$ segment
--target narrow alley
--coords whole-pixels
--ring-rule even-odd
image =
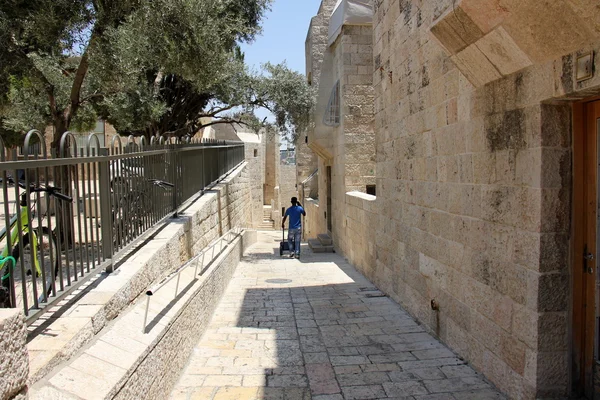
[[[420,399],[441,400],[476,399],[480,400],[504,398],[497,390],[454,353],[429,334],[401,307],[380,292],[338,254],[314,254],[306,247],[299,260],[279,257],[278,242],[281,236],[276,232],[259,232],[258,241],[241,261],[219,305],[206,332],[199,341],[171,396],[172,400],[195,399],[297,399],[332,400],[355,399]]]

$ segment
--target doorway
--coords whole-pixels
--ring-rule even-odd
[[[574,170],[573,183],[573,248],[572,259],[573,293],[573,387],[576,394],[590,399],[594,398],[594,373],[597,368],[599,344],[600,314],[598,310],[600,295],[597,269],[598,229],[600,225],[598,209],[599,160],[600,112],[600,100],[575,104],[573,111],[573,166]]]

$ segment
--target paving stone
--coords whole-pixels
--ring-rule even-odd
[[[310,389],[306,388],[280,388],[267,387],[259,389],[258,396],[262,400],[311,400]]]
[[[357,349],[361,355],[370,355],[385,354],[394,352],[393,346],[380,344],[374,344],[376,345],[362,346],[357,347]]]
[[[314,395],[340,393],[340,389],[332,366],[328,363],[316,364],[311,364],[306,366],[307,375],[308,375],[311,392]]]
[[[245,387],[262,387],[266,386],[266,376],[261,374],[257,374],[259,375],[245,375],[243,376],[242,385]]]
[[[388,373],[389,377],[390,377],[391,381],[395,382],[408,381],[416,381],[421,380],[419,376],[412,372],[406,371],[393,371]]]
[[[250,400],[256,400],[260,399],[258,392],[258,388],[242,387],[221,387],[214,396],[212,400],[237,400],[241,399]]]
[[[395,363],[380,363],[378,364],[368,364],[360,365],[361,370],[364,372],[376,372],[380,371],[382,372],[397,371],[401,368]]]
[[[421,395],[415,396],[415,400],[457,400],[457,398],[451,394],[445,393],[447,394],[437,394]]]
[[[213,387],[230,386],[242,386],[242,382],[243,376],[241,375],[208,375],[203,382],[203,386]]]
[[[425,380],[446,379],[446,375],[438,368],[436,367],[432,367],[430,368],[426,368],[411,370],[412,373],[422,379]]]
[[[432,359],[436,359],[449,357],[453,357],[456,355],[448,349],[444,348],[440,348],[438,349],[434,349],[422,350],[412,351],[412,354],[421,360]]]
[[[351,355],[361,355],[358,350],[358,348],[349,346],[350,347],[332,347],[327,349],[327,351],[330,355],[335,356],[342,355],[346,356]]]
[[[325,352],[319,352],[315,353],[304,353],[304,360],[305,364],[314,364],[325,363],[329,363],[329,357],[327,353]]]
[[[363,372],[360,365],[345,365],[343,366],[334,366],[334,370],[336,374],[357,374]]]
[[[342,387],[342,391],[345,399],[350,400],[375,399],[385,397],[387,396],[382,386],[378,385],[370,385],[368,386],[358,386]]]
[[[330,359],[333,366],[348,365],[358,365],[367,363],[368,361],[367,357],[363,356],[330,356]]]
[[[398,382],[384,383],[383,387],[387,396],[390,397],[395,397],[411,395],[427,394],[430,393],[421,381],[406,381],[404,382]]]
[[[424,383],[428,390],[432,393],[444,392],[465,391],[469,390],[487,388],[488,384],[483,379],[476,377],[466,377],[462,378],[455,378],[439,380],[426,380]]]
[[[394,352],[396,353],[381,354],[368,356],[369,360],[373,363],[382,363],[399,362],[403,361],[416,360],[415,356],[414,356],[409,352]]]
[[[215,388],[211,388],[206,387],[202,388],[196,388],[192,390],[189,391],[189,395],[188,399],[191,400],[201,400],[212,399],[213,397],[214,392],[215,392],[219,389]]]
[[[434,367],[438,366],[440,367],[446,365],[462,365],[466,363],[462,360],[457,358],[441,358],[439,359],[421,360],[413,361],[409,361],[399,362],[400,367],[405,370],[417,369],[429,367]]]
[[[495,390],[491,389],[482,389],[480,390],[475,390],[462,392],[453,394],[457,400],[503,400],[507,398],[507,397]]]
[[[337,379],[341,386],[356,386],[367,385],[380,384],[391,381],[390,378],[386,372],[363,372],[359,374],[341,374],[337,375]]]
[[[452,365],[448,366],[443,366],[439,369],[449,378],[461,377],[470,376],[474,376],[478,374],[468,365],[457,365],[455,366]]]
[[[425,400],[483,400],[504,398],[465,363],[429,334],[398,305],[388,298],[366,298],[359,288],[373,286],[337,254],[319,255],[306,253],[301,263],[284,263],[272,252],[279,239],[275,234],[261,232],[257,243],[239,265],[205,335],[199,339],[189,362],[172,394],[172,399],[205,399],[318,400],[384,399]],[[286,287],[265,282],[274,278],[291,279],[294,286]],[[119,349],[128,351],[127,344],[119,342]],[[348,275],[354,282],[349,284]]]
[[[343,396],[340,394],[335,394],[331,395],[320,395],[314,396],[313,395],[312,400],[344,400]]]
[[[319,333],[319,329],[317,328],[298,328],[298,335],[302,335],[300,336],[307,335],[318,335]]]
[[[304,387],[308,386],[307,379],[306,375],[274,375],[267,377],[267,386],[272,387]]]

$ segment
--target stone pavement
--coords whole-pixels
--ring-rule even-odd
[[[387,399],[459,400],[464,399],[505,399],[496,389],[445,346],[431,336],[396,303],[381,294],[338,254],[313,254],[305,247],[300,260],[278,257],[279,232],[259,232],[258,243],[251,248],[240,264],[205,334],[197,344],[186,368],[172,393],[172,400],[195,399],[312,399],[316,400]]]

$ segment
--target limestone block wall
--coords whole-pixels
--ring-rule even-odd
[[[569,395],[570,264],[569,260],[571,177],[571,109],[569,100],[600,93],[599,77],[575,84],[572,65],[576,52],[598,49],[599,45],[576,48],[563,46],[561,58],[536,58],[531,64],[485,83],[466,77],[431,33],[431,27],[453,7],[453,1],[384,0],[375,2],[374,63],[377,199],[376,260],[372,278],[379,287],[402,304],[425,325],[512,398],[564,397]],[[431,311],[432,298],[440,304],[439,312]]]
[[[0,309],[0,356],[2,373],[0,375],[0,400],[19,399],[27,399],[27,381],[29,370],[29,358],[27,352],[26,342],[27,336],[27,329],[23,312],[19,309]]]
[[[277,200],[274,191],[275,187],[278,185],[279,177],[280,152],[279,147],[279,136],[273,132],[268,131],[263,134],[266,143],[265,148],[265,163],[264,196],[264,204],[271,204],[271,200]]]
[[[329,141],[333,158],[331,165],[331,179],[330,188],[332,223],[331,231],[336,246],[340,249],[347,248],[345,241],[346,192],[351,191],[366,192],[366,186],[375,184],[375,139],[373,123],[374,107],[372,41],[372,26],[344,26],[340,35],[334,44],[327,50],[330,54],[332,68],[330,74],[321,80],[321,85],[329,85],[330,91],[338,80],[340,84],[340,103],[341,107],[340,124],[331,128]],[[319,198],[326,212],[328,186],[325,165],[319,167]],[[321,118],[318,114],[315,118]]]
[[[265,142],[251,143],[245,142],[245,159],[247,163],[246,172],[249,178],[251,207],[252,211],[250,217],[249,226],[256,228],[259,226],[263,219],[264,190],[265,174]]]
[[[375,184],[376,169],[375,160],[375,137],[373,120],[374,114],[373,63],[373,48],[372,43],[373,31],[371,26],[344,26],[342,32],[341,56],[343,60],[342,113],[344,160],[344,181],[345,191],[354,191],[365,192],[366,185]]]
[[[312,117],[313,123],[306,133],[308,138],[308,146],[322,157],[331,158],[330,145],[330,140],[332,136],[332,129],[323,123],[324,112],[327,107],[334,81],[332,75],[336,67],[332,60],[328,44],[328,31],[329,21],[337,0],[322,0],[320,7],[316,16],[311,19],[306,41],[306,70],[307,78],[315,90],[315,105]]]
[[[60,363],[68,360],[74,355],[112,320],[149,288],[153,283],[157,282],[204,249],[214,240],[235,227],[248,227],[251,220],[252,206],[250,191],[250,175],[245,162],[221,182],[206,190],[205,194],[180,213],[178,218],[170,222],[138,251],[119,267],[118,273],[110,274],[74,304],[73,308],[81,306],[85,309],[92,307],[98,310],[92,315],[83,312],[81,317],[73,318],[77,313],[63,315],[55,319],[48,327],[48,331],[61,333],[51,338],[41,334],[26,343],[30,354],[28,382],[31,384],[41,379]],[[63,328],[68,324],[82,327],[77,330]]]
[[[317,168],[317,156],[308,146],[304,141],[304,137],[301,137],[296,144],[296,183],[299,185],[313,173]]]
[[[287,207],[289,206],[291,197],[297,197],[301,203],[303,201],[298,196],[298,192],[296,188],[296,183],[295,179],[296,173],[296,165],[280,165],[279,190],[279,194],[282,205]]]
[[[345,231],[345,247],[341,249],[346,259],[351,263],[368,278],[374,278],[375,262],[376,241],[387,239],[378,237],[372,234],[376,231],[375,221],[377,221],[376,197],[371,195],[359,192],[347,192],[345,198],[346,202]]]
[[[325,233],[326,231],[326,226],[325,221],[322,215],[322,210],[320,206],[320,201],[306,198],[302,203],[307,215],[303,221],[304,237],[307,239],[312,239],[316,238],[318,234]]]

